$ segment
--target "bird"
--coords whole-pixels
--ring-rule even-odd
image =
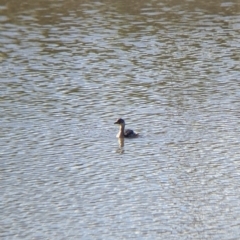
[[[130,129],[126,129],[125,131],[125,122],[122,118],[118,118],[116,122],[113,123],[115,124],[119,124],[119,131],[116,137],[119,138],[134,138],[139,136],[139,134],[134,132],[134,131]]]

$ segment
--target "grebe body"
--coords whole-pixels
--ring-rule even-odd
[[[119,126],[119,131],[116,137],[121,138],[133,138],[138,137],[138,134],[133,131],[134,130],[129,129],[125,129],[125,121],[123,119],[119,118],[114,124],[118,124]]]

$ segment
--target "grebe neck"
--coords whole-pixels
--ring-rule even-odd
[[[124,125],[120,125],[119,128],[119,132],[117,136],[118,137],[120,138],[124,138],[124,132],[125,126]]]

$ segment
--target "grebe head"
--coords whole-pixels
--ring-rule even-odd
[[[125,121],[123,119],[119,118],[114,124],[118,124],[124,126],[125,126]]]

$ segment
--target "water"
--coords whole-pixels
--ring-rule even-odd
[[[0,230],[1,239],[193,239],[238,239],[240,235],[240,161],[240,119],[239,109],[240,69],[239,65],[240,47],[239,34],[240,32],[239,1],[202,1],[198,3],[191,1],[61,1],[7,2],[0,0],[1,23],[0,54],[1,69],[0,104],[1,207]],[[140,133],[140,137],[119,142],[115,137],[118,130],[114,122],[119,117],[124,118],[128,127]]]

